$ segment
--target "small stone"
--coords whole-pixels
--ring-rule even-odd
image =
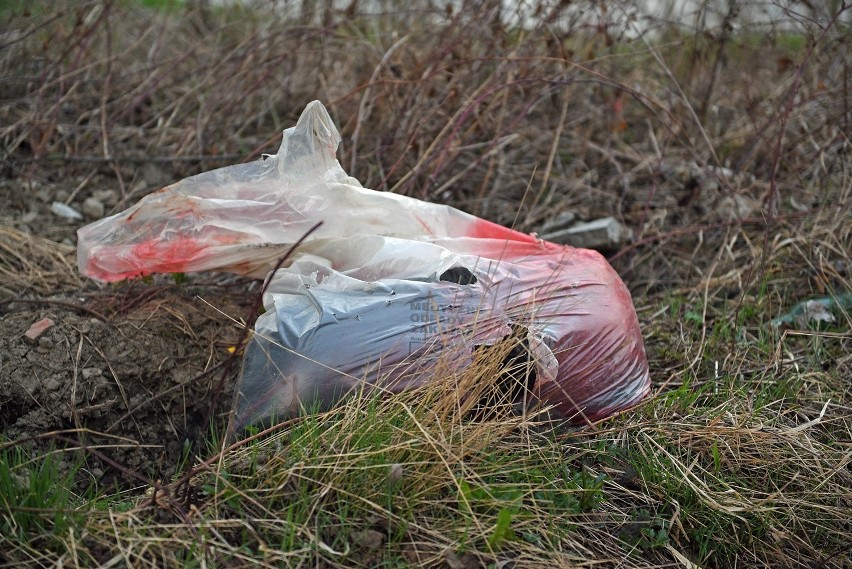
[[[106,206],[111,207],[115,206],[118,202],[118,194],[115,190],[109,189],[104,190],[97,190],[92,193],[92,197],[102,202]]]
[[[31,326],[24,335],[25,339],[29,342],[35,344],[43,334],[55,325],[54,321],[48,318],[43,318],[43,319],[31,325]]]
[[[33,396],[39,393],[41,387],[41,383],[32,379],[31,381],[26,381],[25,383],[21,383],[21,387],[26,391],[28,395]]]
[[[52,339],[46,336],[43,336],[38,339],[38,347],[45,351],[48,351],[54,347],[54,343]]]
[[[718,210],[721,214],[722,218],[728,220],[745,218],[750,216],[760,206],[756,201],[746,196],[740,195],[724,198],[719,202]]]
[[[91,367],[89,368],[84,368],[81,373],[84,379],[88,380],[94,377],[103,376],[103,371],[99,368]]]
[[[161,186],[169,182],[169,176],[158,166],[154,163],[144,163],[141,169],[142,177],[145,183],[150,187],[154,187]]]
[[[384,545],[385,539],[385,535],[382,533],[372,529],[365,530],[352,532],[351,536],[355,543],[364,548],[375,551],[379,549]]]
[[[54,375],[44,380],[43,384],[43,388],[48,391],[56,391],[60,389],[62,385],[61,379]]]
[[[105,208],[104,203],[100,200],[94,197],[89,197],[82,203],[82,210],[85,215],[93,219],[99,219],[104,216]]]
[[[449,569],[478,569],[482,566],[476,556],[470,553],[465,553],[460,556],[451,550],[447,550],[444,554],[445,561]]]
[[[711,175],[706,175],[702,173],[697,179],[698,184],[701,189],[701,191],[706,193],[711,192],[715,192],[720,189],[720,185],[719,181],[715,176]]]

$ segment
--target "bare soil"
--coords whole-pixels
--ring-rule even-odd
[[[7,440],[16,440],[42,452],[55,447],[92,446],[96,452],[62,454],[66,461],[85,459],[84,473],[101,488],[124,487],[148,480],[166,480],[198,449],[199,441],[207,440],[208,427],[224,430],[240,359],[232,353],[241,336],[241,327],[229,318],[246,319],[255,299],[250,289],[258,285],[228,276],[189,276],[179,284],[171,276],[107,286],[83,279],[75,274],[75,230],[86,221],[70,221],[54,215],[49,208],[55,193],[29,191],[7,180],[0,190],[0,200],[6,213],[0,249],[5,265],[19,265],[21,279],[30,284],[0,301],[0,431]],[[24,336],[31,325],[46,317],[55,324],[34,342]],[[78,201],[97,191],[89,190]]]

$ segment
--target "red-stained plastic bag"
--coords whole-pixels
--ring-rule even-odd
[[[399,195],[366,189],[345,173],[335,156],[341,138],[323,105],[316,100],[307,106],[296,126],[286,131],[278,154],[259,161],[222,168],[197,175],[147,195],[131,208],[78,229],[78,267],[81,273],[101,281],[112,282],[149,274],[217,270],[263,278],[286,250],[320,220],[323,224],[310,239],[339,238],[379,235],[413,239],[471,236],[537,242],[533,238],[441,204],[429,203]]]
[[[422,385],[433,375],[435,361],[450,353],[455,366],[467,366],[478,346],[492,345],[521,329],[535,370],[531,394],[576,422],[595,421],[636,403],[649,391],[649,373],[641,333],[628,290],[607,262],[596,252],[548,243],[445,206],[366,189],[343,171],[335,156],[340,137],[323,105],[315,101],[307,107],[295,127],[287,130],[278,154],[262,161],[220,169],[195,176],[147,196],[129,210],[79,229],[78,262],[81,273],[106,282],[152,273],[221,270],[263,278],[286,249],[319,221],[324,224],[303,242],[288,265],[276,272],[264,297],[265,313],[259,318],[245,355],[235,409],[235,427],[294,416],[306,407],[328,407],[353,388],[368,384],[395,391]]]

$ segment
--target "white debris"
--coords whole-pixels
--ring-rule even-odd
[[[589,222],[577,224],[566,229],[543,235],[543,239],[582,248],[607,250],[619,247],[634,237],[631,229],[625,226],[612,217],[607,217]]]
[[[80,220],[84,219],[82,214],[73,208],[61,202],[54,201],[51,206],[51,211],[58,216],[62,217],[69,220]]]

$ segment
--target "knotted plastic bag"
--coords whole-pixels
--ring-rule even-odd
[[[266,312],[259,317],[245,353],[235,406],[234,427],[293,417],[306,408],[329,407],[351,390],[365,386],[395,391],[426,385],[440,362],[461,368],[470,363],[476,350],[521,332],[532,368],[528,393],[575,422],[595,421],[633,405],[648,393],[650,382],[642,336],[628,290],[613,269],[597,252],[549,243],[445,206],[366,188],[346,174],[335,157],[340,136],[322,103],[309,103],[295,127],[286,130],[278,153],[256,162],[223,168],[191,177],[149,195],[124,212],[78,230],[78,263],[81,273],[106,282],[155,273],[215,270],[265,277],[285,251],[318,222],[323,221],[273,277],[263,299]]]

